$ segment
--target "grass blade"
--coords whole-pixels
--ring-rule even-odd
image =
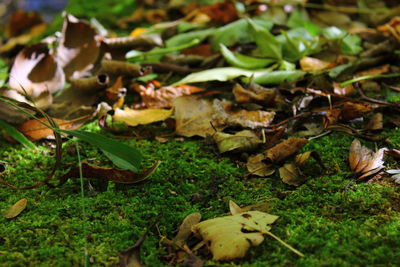
[[[3,121],[0,121],[0,127],[4,129],[10,136],[23,145],[28,148],[35,149],[36,149],[36,145],[29,140],[21,133],[11,125]]]

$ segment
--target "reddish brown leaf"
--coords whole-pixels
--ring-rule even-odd
[[[361,117],[369,113],[373,110],[372,106],[368,104],[361,103],[345,102],[342,107],[341,110],[339,117],[340,120],[347,121],[357,118]]]
[[[30,12],[23,10],[16,10],[11,16],[8,23],[7,24],[5,30],[7,37],[13,37],[17,36],[21,34],[25,31],[29,29],[38,24],[42,23],[42,20],[39,13],[37,12]]]
[[[268,162],[277,163],[282,161],[293,155],[301,149],[308,142],[306,138],[290,138],[292,139],[287,139],[271,148],[266,151],[266,161]]]
[[[8,210],[4,215],[5,218],[10,219],[16,217],[26,208],[27,204],[27,200],[28,199],[24,198],[18,201],[11,207]]]
[[[136,173],[128,170],[124,170],[112,168],[109,168],[92,165],[85,163],[82,164],[82,176],[85,178],[91,178],[100,180],[109,181],[125,184],[132,184],[137,183],[143,181],[152,175],[152,173],[156,170],[160,163],[158,160],[152,167],[145,169],[140,173]],[[76,178],[80,177],[80,172],[79,167],[75,167],[67,173],[61,177],[61,184],[65,183],[69,178]]]
[[[42,124],[40,121],[47,123],[49,121],[45,118],[40,118],[39,121],[35,119],[29,120],[19,125],[17,129],[26,136],[30,140],[34,141],[42,139],[49,138],[53,139],[54,137],[53,132],[54,131]],[[86,116],[70,121],[60,119],[52,118],[58,125],[60,129],[67,130],[74,130],[80,128],[87,120],[90,116]]]
[[[228,23],[233,21],[237,19],[238,15],[234,4],[230,1],[226,1],[222,3],[218,3],[202,7],[200,11],[206,14],[213,20],[217,22]]]

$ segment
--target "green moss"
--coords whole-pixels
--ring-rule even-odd
[[[399,208],[394,203],[400,199],[400,193],[398,188],[372,184],[360,184],[348,188],[350,171],[347,165],[348,149],[353,138],[342,134],[333,134],[310,142],[304,149],[318,151],[328,168],[327,174],[313,163],[308,170],[309,180],[297,189],[283,184],[278,177],[243,179],[246,172],[241,163],[236,163],[215,153],[213,147],[197,140],[181,142],[171,140],[166,144],[145,140],[124,140],[129,144],[137,147],[144,153],[146,167],[156,160],[162,160],[160,167],[149,180],[136,185],[124,186],[108,183],[85,180],[85,198],[80,198],[80,180],[71,180],[61,187],[53,189],[44,187],[27,191],[13,191],[4,187],[0,191],[0,209],[4,211],[15,202],[24,197],[28,198],[28,207],[21,215],[12,220],[0,219],[0,266],[83,266],[85,246],[93,266],[115,266],[118,261],[117,252],[131,246],[154,220],[163,236],[173,237],[182,219],[191,212],[200,211],[205,219],[225,215],[228,210],[228,200],[232,199],[241,206],[267,201],[272,213],[281,216],[271,231],[305,254],[305,258],[299,258],[267,235],[264,244],[250,250],[248,256],[242,260],[228,263],[216,263],[208,260],[207,265],[230,266],[272,266],[276,265],[315,266],[342,266],[375,264],[390,265],[400,264],[400,259],[396,251],[400,244],[398,233],[400,229]],[[44,178],[51,168],[54,161],[45,143],[36,151],[29,150],[21,146],[0,142],[1,159],[8,162],[6,179],[14,184],[25,185]],[[142,258],[147,266],[163,266],[162,256],[167,253],[160,243],[156,230],[151,230],[142,247]],[[83,158],[100,165],[110,165],[109,161],[95,149],[81,142],[80,149]],[[73,149],[75,140],[67,141],[63,169],[76,162],[76,155]],[[86,127],[94,131],[100,131],[93,124]]]

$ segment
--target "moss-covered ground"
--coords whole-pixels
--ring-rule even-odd
[[[4,211],[22,197],[28,198],[28,207],[22,214],[11,220],[0,217],[0,266],[83,266],[85,261],[85,250],[92,266],[116,266],[118,262],[117,252],[131,246],[154,220],[161,234],[172,238],[183,217],[198,210],[205,219],[225,215],[228,211],[228,201],[233,200],[241,206],[259,203],[267,203],[267,211],[281,217],[273,227],[272,232],[304,253],[306,257],[300,258],[274,240],[268,237],[259,247],[253,248],[243,260],[226,263],[208,261],[207,266],[400,266],[400,211],[399,207],[400,195],[399,187],[380,184],[358,184],[348,187],[350,171],[347,162],[347,156],[352,137],[337,133],[310,141],[304,149],[318,151],[329,170],[330,175],[311,162],[307,171],[310,180],[296,189],[282,183],[278,177],[243,179],[246,172],[242,164],[217,154],[213,146],[198,140],[177,141],[172,139],[164,144],[154,141],[130,139],[123,141],[140,149],[145,156],[145,164],[149,165],[156,160],[162,160],[162,164],[150,179],[136,185],[120,186],[113,183],[85,182],[83,199],[79,180],[69,180],[63,187],[53,188],[43,187],[26,191],[14,191],[2,186],[0,192],[0,210]],[[0,141],[0,159],[7,162],[6,179],[21,186],[44,178],[51,168],[53,161],[48,144],[44,143],[35,151]],[[167,253],[161,245],[157,231],[152,228],[142,247],[142,259],[146,266],[165,266],[161,258]],[[79,143],[82,159],[101,164],[110,163],[92,147]],[[66,142],[64,165],[77,162],[74,140]],[[394,145],[399,145],[399,139],[395,135],[392,139]]]

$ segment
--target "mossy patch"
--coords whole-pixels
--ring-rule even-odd
[[[150,179],[139,184],[127,186],[85,180],[84,192],[86,197],[81,198],[79,179],[71,180],[61,187],[53,189],[44,187],[27,191],[13,191],[2,186],[0,208],[3,212],[15,202],[25,196],[28,200],[28,207],[21,215],[12,220],[0,219],[0,266],[73,266],[84,265],[86,249],[89,262],[94,266],[115,266],[118,262],[117,252],[129,247],[154,220],[162,235],[173,237],[182,219],[191,212],[200,211],[205,219],[225,215],[228,211],[228,200],[232,199],[241,206],[264,202],[268,204],[270,212],[281,217],[273,227],[273,232],[305,254],[305,258],[300,258],[268,237],[262,245],[251,250],[245,259],[231,263],[216,263],[208,260],[207,265],[230,266],[272,266],[276,265],[315,266],[342,266],[375,264],[393,265],[400,264],[400,258],[396,249],[400,244],[398,233],[400,229],[400,213],[398,208],[399,188],[374,184],[359,184],[348,187],[350,171],[347,165],[348,149],[353,138],[337,133],[310,141],[304,150],[317,150],[328,168],[328,174],[319,168],[306,170],[310,179],[297,189],[283,184],[278,177],[243,179],[246,172],[242,163],[232,161],[217,154],[212,146],[198,140],[177,141],[173,139],[164,144],[154,141],[130,139],[123,141],[140,149],[145,156],[145,165],[149,165],[156,160],[162,160],[162,164]],[[0,142],[2,160],[8,162],[6,179],[12,183],[27,184],[44,178],[52,166],[53,161],[48,144],[44,143],[35,151],[26,149],[21,146]],[[167,252],[159,243],[158,233],[152,230],[144,242],[142,249],[142,258],[146,266],[164,266],[163,257]],[[110,165],[107,159],[95,149],[80,142],[80,151],[83,159],[97,164]],[[73,149],[66,149],[63,167],[76,163],[76,154]],[[66,143],[65,147],[75,147],[73,140]],[[100,131],[95,125],[88,125],[94,131]]]

